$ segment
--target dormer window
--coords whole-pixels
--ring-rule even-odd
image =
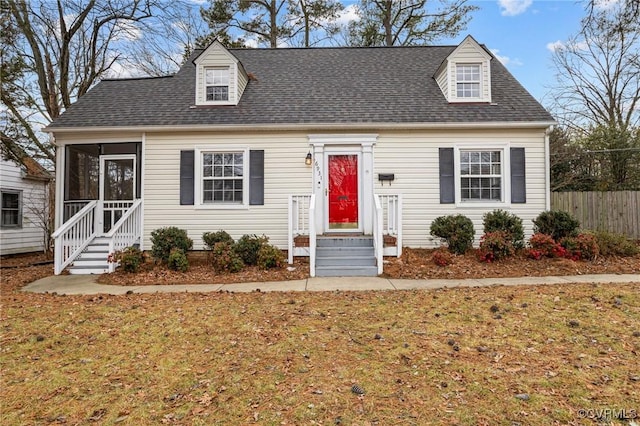
[[[456,64],[456,78],[457,98],[480,98],[481,94],[481,64]]]
[[[205,68],[205,77],[206,99],[207,102],[216,101],[229,101],[229,68]]]

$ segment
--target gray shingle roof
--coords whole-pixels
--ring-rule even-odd
[[[281,49],[230,49],[257,81],[251,80],[237,106],[208,106],[195,108],[195,65],[189,60],[174,76],[144,79],[104,80],[94,87],[48,127],[49,131],[64,128],[128,126],[316,124],[411,123],[534,122],[554,120],[551,116],[515,79],[495,57],[491,62],[492,104],[449,104],[432,77],[439,66],[456,46],[434,46],[430,47]]]

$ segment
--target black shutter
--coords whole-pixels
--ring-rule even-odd
[[[440,204],[446,204],[455,203],[455,187],[454,164],[454,148],[439,148],[439,169],[440,191]]]
[[[250,150],[250,169],[249,204],[252,205],[264,205],[264,150]]]
[[[195,152],[192,150],[188,151],[180,151],[180,205],[194,205],[194,170]]]
[[[525,148],[511,148],[510,152],[511,174],[511,203],[526,203],[526,188],[525,165]]]

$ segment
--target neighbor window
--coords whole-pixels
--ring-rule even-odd
[[[4,228],[16,228],[22,226],[22,208],[21,191],[5,191],[4,189],[1,193],[1,226]]]
[[[460,175],[461,201],[502,201],[502,191],[503,185],[502,170],[503,172],[502,150],[488,150],[484,151],[470,150],[460,150]]]
[[[229,68],[205,68],[205,75],[206,101],[229,101]]]
[[[202,176],[201,196],[202,204],[244,204],[245,173],[244,162],[244,152],[201,152]]]
[[[458,64],[456,67],[457,98],[480,98],[480,86],[481,64]]]

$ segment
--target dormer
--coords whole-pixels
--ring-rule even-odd
[[[199,106],[220,105],[237,105],[248,82],[248,77],[241,62],[218,41],[214,40],[201,54],[193,60],[196,67],[195,104]]]
[[[444,95],[450,103],[491,103],[491,75],[490,68],[492,55],[472,37],[468,35],[443,62],[434,76]]]

